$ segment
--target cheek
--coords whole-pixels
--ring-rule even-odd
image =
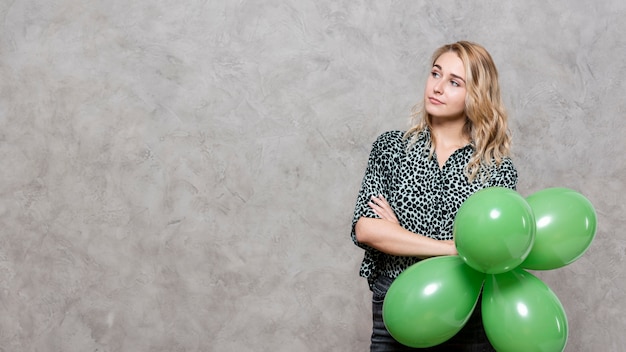
[[[424,99],[427,99],[429,96],[430,92],[432,92],[432,90],[431,90],[429,85],[427,84],[424,89],[424,91],[423,95]]]
[[[460,93],[456,94],[455,93],[454,100],[457,106],[461,106],[464,107],[465,105],[465,93],[458,92]]]

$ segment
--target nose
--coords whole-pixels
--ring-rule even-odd
[[[433,92],[437,94],[442,94],[443,92],[443,84],[442,80],[436,81],[433,87]]]

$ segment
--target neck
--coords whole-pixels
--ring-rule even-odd
[[[446,121],[437,121],[433,119],[431,128],[434,139],[438,145],[452,146],[456,146],[460,147],[466,145],[469,141],[469,136],[466,135],[464,131],[465,123],[465,119],[452,120]]]

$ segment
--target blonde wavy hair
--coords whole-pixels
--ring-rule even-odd
[[[475,43],[464,41],[460,41],[445,45],[436,50],[432,57],[432,66],[440,56],[447,52],[455,52],[463,62],[466,74],[466,96],[465,103],[466,123],[464,127],[464,133],[469,137],[475,151],[466,167],[465,173],[471,183],[478,177],[484,181],[489,177],[488,170],[494,166],[498,167],[504,158],[510,155],[511,136],[507,124],[507,114],[502,102],[497,70],[492,58],[485,48]],[[420,132],[432,127],[432,117],[425,111],[423,103],[418,103],[412,110],[413,127],[406,132],[405,137],[415,141]],[[434,136],[431,138],[431,157],[434,152]]]

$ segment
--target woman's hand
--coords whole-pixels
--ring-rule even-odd
[[[378,196],[372,196],[370,202],[367,203],[372,209],[375,213],[383,219],[391,222],[396,224],[400,224],[393,210],[388,202],[382,194]]]

